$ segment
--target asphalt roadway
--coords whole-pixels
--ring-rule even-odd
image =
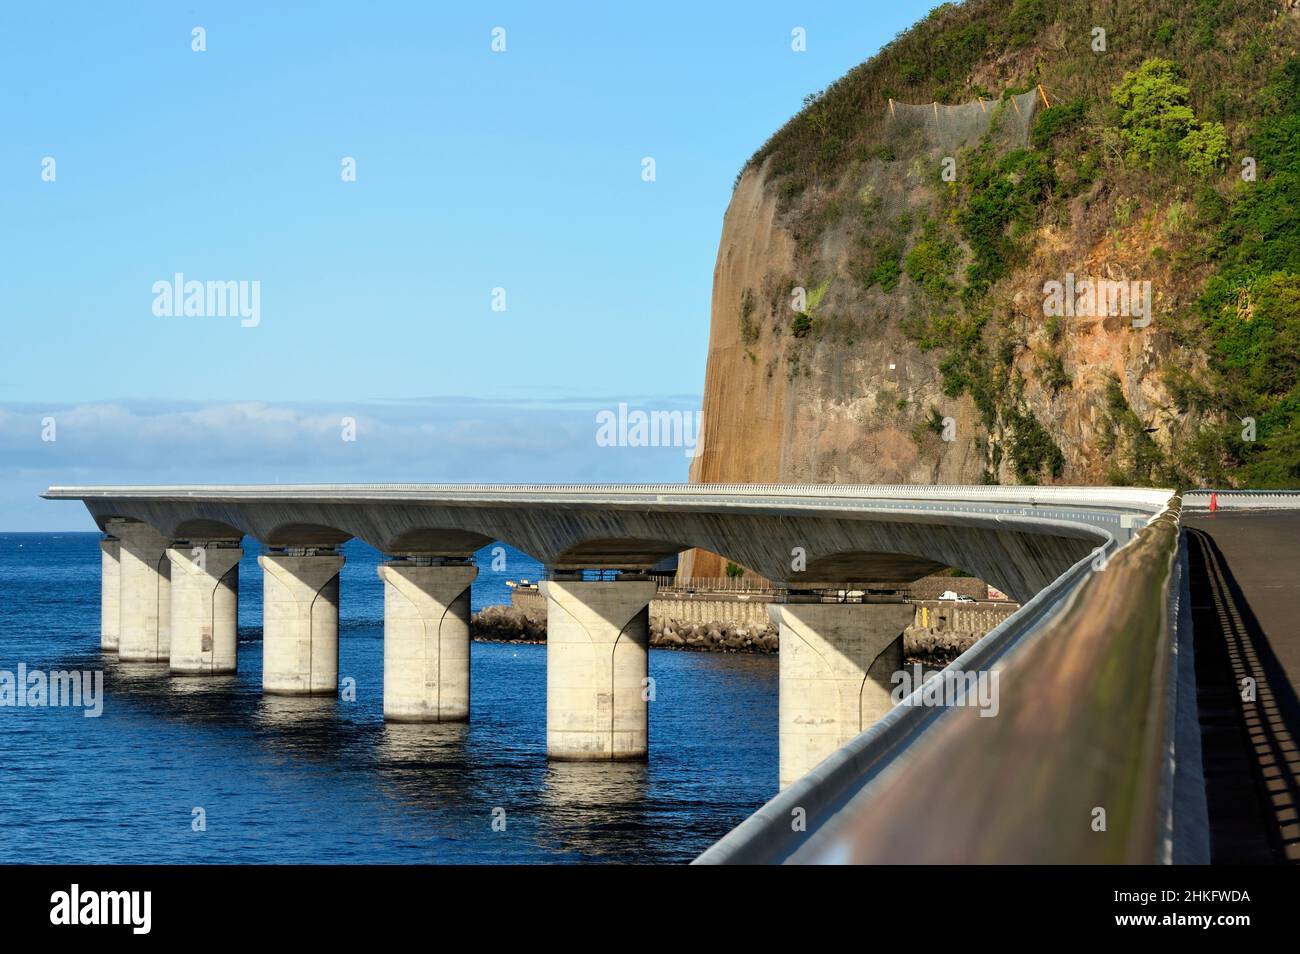
[[[1300,511],[1228,511],[1183,514],[1188,535],[1198,690],[1213,863],[1300,863],[1300,666]]]

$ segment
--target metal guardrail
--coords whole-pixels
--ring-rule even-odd
[[[682,579],[666,579],[660,581],[659,591],[721,593],[774,595],[778,589],[766,580],[742,577],[691,577]]]
[[[1183,507],[1188,510],[1248,509],[1300,509],[1300,490],[1229,490],[1208,489],[1187,492],[1183,493]]]
[[[142,499],[309,499],[365,500],[397,498],[511,500],[522,497],[531,500],[554,497],[603,501],[618,496],[708,499],[786,497],[810,500],[843,498],[901,500],[983,502],[1030,506],[1054,505],[1105,508],[1157,509],[1169,492],[1142,488],[1039,486],[1029,487],[970,485],[651,484],[280,484],[254,485],[51,486],[42,496],[48,499],[84,499],[105,498]]]
[[[1177,498],[1122,550],[1111,540],[1100,571],[1091,557],[1080,561],[952,663],[944,673],[997,670],[1001,689],[998,715],[984,719],[974,707],[929,708],[919,704],[924,685],[870,728],[782,792],[697,859],[696,863],[852,862],[857,863],[940,862],[1028,863],[1157,862],[1177,854],[1170,845],[1176,773],[1174,722],[1179,709],[1174,612],[1180,610],[1179,502]]]

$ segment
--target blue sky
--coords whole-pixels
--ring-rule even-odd
[[[711,282],[721,222],[738,168],[802,103],[923,15],[930,3],[320,3],[6,4],[0,11],[0,76],[8,93],[0,165],[0,277],[6,348],[0,363],[0,529],[89,529],[82,509],[34,499],[48,483],[233,480],[685,480],[688,458],[677,449],[597,447],[593,412],[625,401],[644,408],[698,409],[707,347]],[[260,282],[260,324],[244,329],[235,317],[156,317],[152,285],[179,272],[189,279]],[[352,446],[336,447],[341,416],[364,422]],[[807,30],[807,52],[791,51],[793,28]],[[340,180],[344,156],[356,159],[356,182]],[[504,27],[506,52],[491,51],[493,27]],[[191,50],[193,27],[206,30],[206,52]],[[44,418],[56,420],[57,440],[41,441]],[[491,309],[493,288],[505,288],[505,312]],[[643,158],[654,158],[656,181],[642,181]],[[44,158],[54,158],[55,181],[42,181]]]

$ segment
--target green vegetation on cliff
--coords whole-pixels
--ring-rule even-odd
[[[1209,371],[1200,381],[1184,382],[1187,389],[1199,391],[1203,422],[1198,437],[1199,462],[1212,480],[1225,481],[1237,474],[1242,482],[1260,487],[1300,485],[1300,57],[1289,60],[1257,98],[1263,116],[1247,143],[1258,177],[1256,182],[1240,181],[1222,202],[1217,195],[1205,198],[1223,223],[1211,241],[1211,255],[1221,269],[1211,277],[1196,304]],[[1229,419],[1222,427],[1213,424],[1215,407],[1227,408]],[[1241,419],[1254,421],[1254,440],[1242,439],[1249,429]],[[1183,395],[1184,410],[1192,403]]]
[[[813,97],[749,161],[773,180],[784,226],[795,236],[802,273],[828,274],[826,232],[848,229],[850,252],[841,267],[853,279],[814,321],[806,319],[793,333],[813,343],[846,315],[884,312],[930,361],[948,398],[969,397],[979,414],[988,479],[1051,480],[1086,461],[1094,478],[1126,483],[1300,486],[1300,66],[1296,17],[1273,0],[1093,4],[1075,0],[972,0],[940,6],[874,57]],[[1086,345],[1040,307],[1043,281],[1094,263],[1155,285],[1155,322],[1148,327],[1110,319]],[[952,177],[922,164],[924,142],[885,134],[892,102],[920,104],[975,103],[994,114],[987,133],[951,150]],[[1014,118],[1009,95],[1038,89],[1052,99],[1014,147],[996,133],[1000,117]],[[869,184],[907,178],[906,206]],[[1086,429],[1067,436],[1063,424],[1067,415]],[[933,408],[916,433],[933,430]]]

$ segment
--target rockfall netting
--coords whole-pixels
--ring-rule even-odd
[[[1039,91],[1035,89],[1004,99],[979,100],[957,105],[915,105],[890,101],[881,139],[901,158],[936,151],[944,155],[955,155],[959,149],[975,145],[988,132],[995,147],[1011,149],[1027,146],[1034,116],[1042,104]]]

